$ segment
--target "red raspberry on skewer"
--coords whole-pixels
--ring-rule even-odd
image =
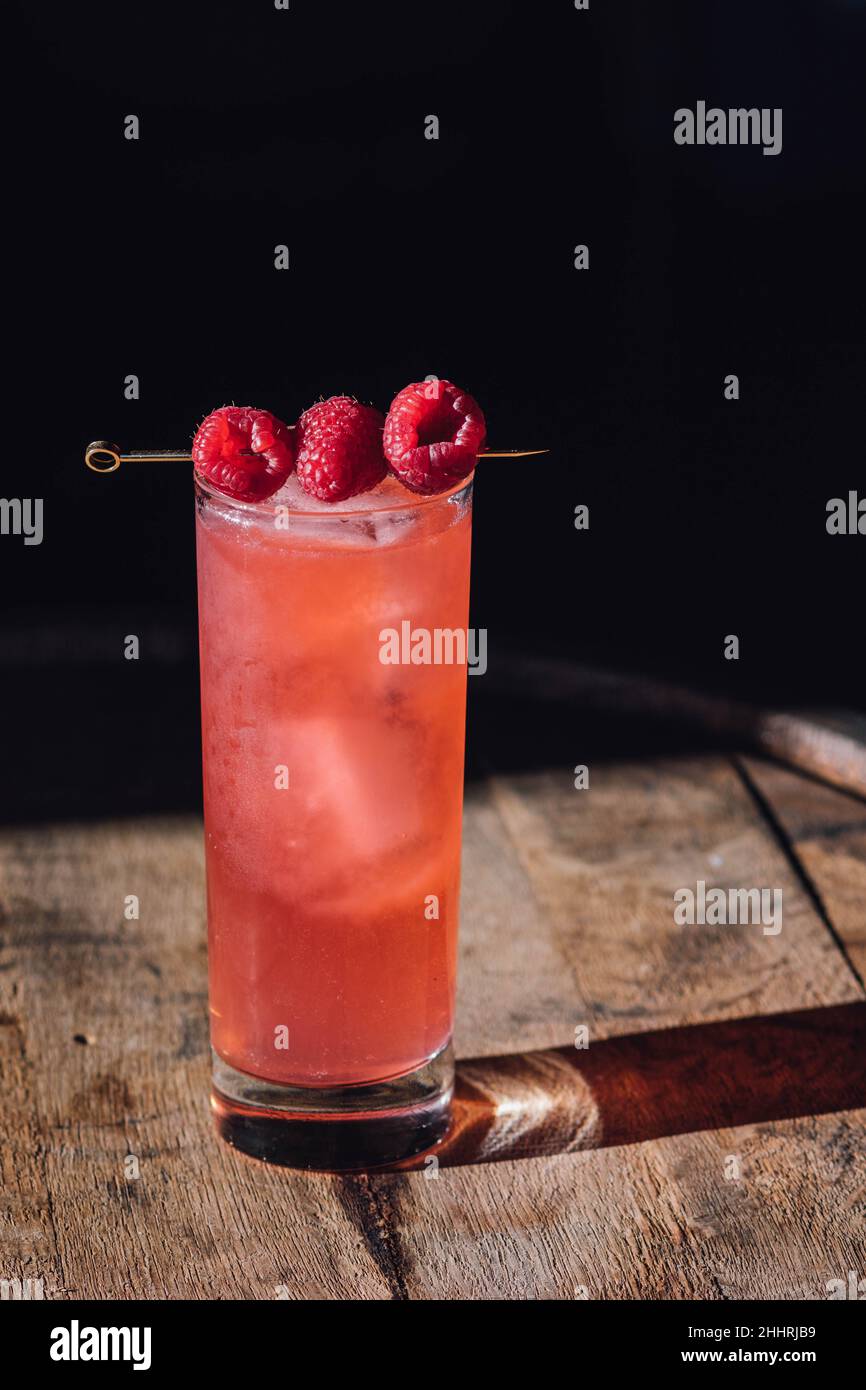
[[[238,500],[252,502],[264,500],[276,492],[291,472],[294,460],[291,435],[286,425],[268,411],[249,407],[224,406],[207,416],[195,434],[192,450],[195,471],[220,491]]]
[[[297,472],[301,487],[313,497],[326,502],[338,502],[372,488],[386,475],[387,466],[382,449],[383,417],[380,412],[347,396],[338,396],[317,403],[301,415],[296,428]]]
[[[485,441],[486,427],[483,413],[474,398],[448,381],[433,380],[411,384],[400,391],[393,401],[386,421],[383,439],[384,450],[392,471],[406,487],[416,492],[429,494],[446,490],[471,472]]]

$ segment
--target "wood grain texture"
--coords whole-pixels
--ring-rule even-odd
[[[862,1267],[864,1240],[864,1186],[857,1160],[866,1112],[680,1136],[630,1147],[474,1167],[442,1169],[434,1182],[421,1174],[369,1178],[387,1208],[400,1255],[407,1298],[619,1299],[826,1298],[826,1282]]]
[[[728,760],[710,757],[594,769],[590,793],[575,792],[567,772],[493,778],[467,804],[458,1049],[464,1098],[485,1109],[486,1149],[470,1147],[420,1171],[340,1177],[269,1169],[217,1143],[209,1122],[202,829],[194,818],[11,831],[0,836],[0,1059],[3,1105],[0,1133],[0,1278],[43,1278],[47,1297],[243,1298],[622,1297],[822,1297],[824,1282],[854,1267],[863,1240],[862,1183],[855,1174],[865,1115],[847,1108],[848,1061],[834,1077],[826,1052],[855,1056],[862,1029],[862,989],[805,883],[748,785]],[[784,928],[775,938],[754,927],[675,928],[671,894],[701,877],[710,883],[784,887]],[[550,1156],[507,1159],[525,1143],[537,1110],[567,1077],[565,1104],[542,1135]],[[795,1050],[784,1016],[804,1008],[820,1031]],[[764,1087],[724,1082],[757,1055]],[[812,1049],[815,1063],[792,1100],[788,1083]],[[589,1051],[572,1048],[578,1024],[590,1027]],[[124,899],[139,896],[140,920],[124,919]],[[761,1036],[750,1017],[780,1015]],[[740,1177],[726,1177],[725,1159],[739,1156]],[[715,1066],[722,1074],[716,1087],[698,1083]]]
[[[561,1022],[563,1044],[572,1038],[575,1025],[588,1024],[592,1040],[620,1033],[847,1002],[864,997],[808,895],[740,776],[727,760],[705,757],[667,760],[651,765],[602,765],[595,771],[589,792],[575,792],[569,770],[492,779],[493,793],[516,856],[522,865],[572,984],[573,1007]],[[778,935],[766,935],[759,924],[678,926],[673,918],[675,892],[696,886],[699,880],[711,888],[779,888],[783,894],[783,926]],[[511,1050],[522,1050],[520,1036],[513,1037]],[[487,1012],[496,1008],[496,998],[487,996]],[[460,1056],[469,1051],[461,1034]]]

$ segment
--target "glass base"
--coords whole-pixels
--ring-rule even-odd
[[[387,1081],[322,1088],[291,1086],[261,1079],[232,1068],[214,1051],[211,1104],[219,1136],[234,1147],[265,1162],[298,1168],[337,1171],[360,1170],[404,1159],[429,1149],[443,1138],[449,1126],[454,1077],[453,1051],[450,1044],[418,1069]]]

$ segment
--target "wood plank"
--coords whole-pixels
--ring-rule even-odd
[[[516,856],[490,787],[485,784],[467,790],[464,820],[459,974],[455,1048],[458,1056],[478,1057],[513,1052],[516,1043],[528,1050],[556,1046],[569,1036],[568,1021],[574,1015],[574,991],[569,966],[557,936],[551,932],[542,906],[537,902],[531,881]]]
[[[826,1299],[826,1282],[863,1268],[863,1176],[857,1160],[862,1147],[866,1111],[851,1113],[674,1137],[636,1146],[478,1167],[443,1168],[434,1182],[422,1174],[368,1178],[389,1214],[392,1249],[398,1250],[406,1298],[501,1299]]]
[[[0,1005],[6,1113],[2,1143],[4,1277],[44,1277],[48,1297],[361,1298],[565,1296],[577,1282],[604,1296],[605,1289],[707,1288],[710,1268],[721,1281],[743,1232],[722,1203],[720,1259],[706,1266],[697,1247],[681,1268],[670,1253],[719,1191],[718,1151],[737,1141],[712,1131],[582,1154],[441,1169],[435,1182],[420,1173],[343,1178],[267,1169],[218,1144],[209,1128],[202,833],[196,820],[163,818],[147,822],[11,831],[0,837],[0,887],[3,909]],[[590,793],[574,792],[569,774],[497,779],[470,799],[467,811],[460,1037],[466,1080],[504,1055],[522,1062],[571,1043],[576,1023],[590,1024],[589,1066],[602,1068],[605,1046],[627,1046],[625,1037],[754,1014],[853,1003],[863,995],[742,781],[729,765],[713,758],[593,769]],[[778,1286],[801,1287],[821,1238],[834,1262],[843,1259],[844,1237],[820,1208],[809,1233],[794,1225],[792,1192],[817,1201],[803,1174],[835,1172],[842,1152],[855,1151],[854,1119],[755,1121],[778,1161],[779,1200],[769,1205],[758,1251],[734,1270],[743,1287],[757,1287],[758,1265],[773,1241],[790,1249],[777,1272]],[[675,928],[671,893],[702,875],[711,883],[785,887],[785,921],[778,938],[754,928]],[[574,1111],[561,1127],[560,1148],[574,1144]],[[124,899],[140,897],[140,920],[124,920]],[[520,1132],[532,1096],[511,1110]],[[138,1178],[124,1169],[130,1155],[139,1162]],[[623,1137],[608,1125],[604,1143]]]
[[[824,926],[820,912],[746,784],[726,759],[668,759],[656,765],[603,765],[591,771],[591,791],[575,792],[570,774],[543,773],[493,779],[493,793],[513,846],[491,837],[483,898],[493,902],[496,866],[509,861],[509,888],[549,969],[551,937],[570,979],[563,1010],[561,990],[547,1005],[550,1025],[560,1016],[559,1048],[538,1049],[520,1029],[520,1013],[508,1002],[512,1044],[495,1057],[479,1046],[470,1060],[461,1046],[455,1127],[440,1156],[443,1163],[473,1162],[586,1148],[742,1119],[748,1113],[792,1115],[795,1096],[803,1112],[863,1105],[863,1075],[858,1059],[863,1045],[862,989]],[[673,893],[702,877],[710,887],[779,887],[783,893],[783,931],[766,936],[759,927],[677,927],[673,919]],[[490,1020],[500,1005],[495,983],[475,966],[490,957],[492,941],[479,962],[464,962],[461,1000],[477,991],[474,1011]],[[720,1021],[776,1014],[777,1026],[732,1030]],[[737,1085],[737,1106],[724,1111],[724,1087],[714,1088],[713,1067]],[[828,801],[859,809],[860,803],[799,777]],[[589,1026],[589,1052],[568,1047],[576,1023]],[[639,1074],[639,1032],[648,1032],[649,1081]],[[702,1024],[705,1031],[693,1040],[684,1034],[684,1024]],[[474,844],[473,873],[485,862],[484,847]],[[790,1012],[798,1004],[811,1010],[808,1022]],[[511,920],[503,911],[499,950]],[[518,882],[515,860],[523,865],[527,884]],[[853,1014],[830,1008],[851,1000]],[[621,1038],[620,1048],[605,1049],[611,1038]],[[664,1119],[656,1110],[670,1096]],[[642,1114],[639,1097],[653,1101]],[[631,1100],[623,1116],[623,1094]]]
[[[761,794],[769,804],[783,834],[801,863],[861,983],[866,979],[866,803],[858,798],[818,784],[807,778],[763,760],[748,758],[743,760],[747,772]]]
[[[45,1168],[45,1147],[34,1095],[32,1070],[26,1052],[20,1012],[22,1001],[17,979],[12,985],[0,974],[0,1006],[0,1070],[2,1113],[0,1124],[0,1279],[17,1280],[31,1288],[32,1296],[38,1297],[41,1287],[61,1288],[62,1272],[57,1250],[56,1230]]]
[[[575,791],[570,770],[493,778],[494,795],[512,844],[570,972],[575,1006],[561,1018],[562,1045],[572,1039],[575,1024],[587,1023],[592,1040],[622,1033],[848,1002],[865,997],[741,777],[728,760],[710,757],[667,759],[651,764],[604,764],[590,769],[590,790]],[[778,935],[766,934],[760,924],[678,926],[674,920],[674,894],[685,887],[695,891],[699,879],[710,889],[781,888],[784,922]],[[521,1037],[513,1037],[512,1051],[523,1051]],[[488,1002],[489,1012],[498,1007],[495,995]]]
[[[751,744],[760,751],[846,790],[866,797],[866,715],[853,711],[763,711],[753,714]]]
[[[695,1129],[763,1112],[766,1118],[792,1115],[790,1096],[799,1096],[802,1112],[863,1104],[863,1015],[834,1012],[833,1005],[862,1002],[865,994],[821,921],[821,914],[749,788],[728,761],[712,757],[592,768],[590,790],[575,791],[570,772],[493,778],[492,793],[511,842],[490,830],[484,842],[471,842],[470,864],[482,883],[479,903],[469,899],[470,942],[484,902],[496,904],[500,931],[462,966],[460,1007],[489,1026],[504,1004],[511,1044],[492,1057],[476,1029],[471,1060],[461,1037],[456,1126],[440,1157],[445,1165],[572,1150],[673,1132],[674,1118]],[[509,961],[514,918],[495,893],[503,862],[508,864],[507,898],[520,905],[517,929],[525,959],[524,922],[548,974],[558,957],[566,982],[548,997],[547,1020],[558,1048],[539,1049],[511,994],[501,1001],[496,979],[485,966],[495,955]],[[679,927],[673,921],[673,894],[701,877],[710,887],[779,887],[783,896],[783,927],[776,937],[753,925]],[[714,1069],[737,1079],[739,1109],[721,1113]],[[652,1103],[645,1113],[633,1103],[625,1132],[618,1099],[639,1084]],[[634,1062],[641,1032],[647,1032],[646,1058],[663,1058],[647,1084]],[[778,1014],[777,1028],[724,1029],[721,1021]],[[568,1048],[577,1024],[590,1028],[589,1052]],[[683,1032],[685,1024],[705,1026],[693,1043]],[[524,999],[533,999],[529,974],[522,985]],[[807,1022],[791,1012],[798,1007],[813,1011]],[[614,1037],[623,1039],[618,1049],[605,1048]],[[656,1112],[670,1099],[667,1119]],[[818,787],[830,799],[841,794]]]
[[[5,1212],[2,1277],[43,1277],[46,1297],[145,1298],[273,1298],[282,1286],[294,1297],[389,1298],[390,1286],[325,1179],[275,1171],[245,1159],[216,1140],[210,1124],[201,822],[196,819],[4,833],[0,855],[4,915],[0,1013],[17,1018],[23,1057],[11,1074],[4,1069],[5,1111],[3,1161]],[[124,920],[124,899],[133,892],[140,897],[140,920]],[[139,1177],[127,1177],[128,1157],[137,1159]]]

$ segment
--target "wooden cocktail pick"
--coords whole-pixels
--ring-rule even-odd
[[[109,473],[117,470],[123,462],[192,462],[192,456],[190,452],[171,450],[151,450],[122,452],[119,445],[103,440],[90,442],[85,451],[85,462],[88,468],[97,473]],[[547,448],[522,451],[485,451],[478,455],[479,459],[495,458],[502,459],[515,459],[540,455],[548,453]]]

